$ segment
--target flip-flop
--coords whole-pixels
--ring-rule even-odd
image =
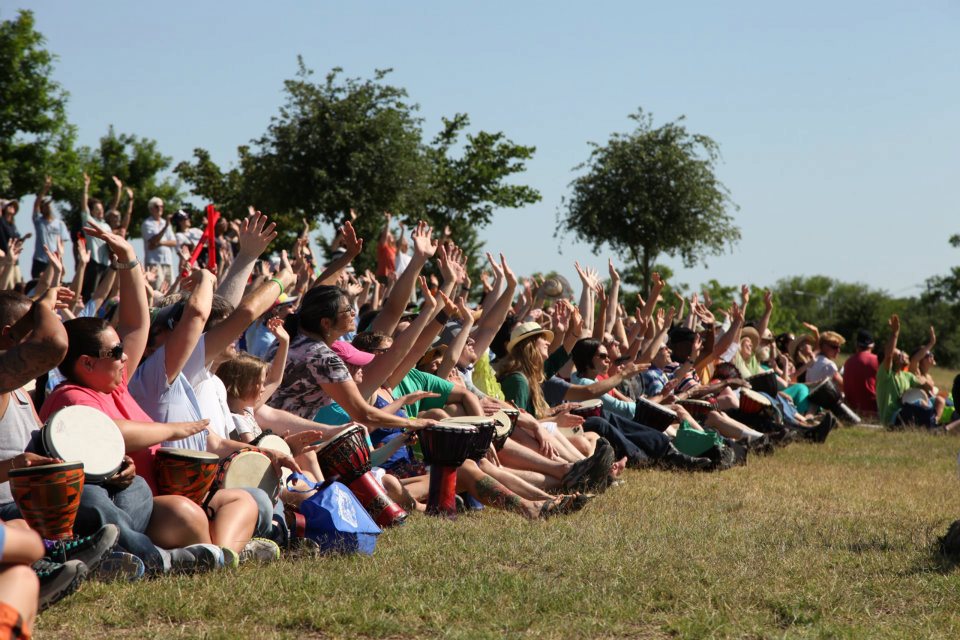
[[[569,505],[572,503],[574,496],[568,495],[564,495],[552,500],[545,502],[541,509],[538,517],[542,520],[546,520],[557,515],[564,515],[571,512]]]

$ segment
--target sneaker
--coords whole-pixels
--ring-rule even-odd
[[[96,573],[96,577],[99,581],[106,582],[120,581],[133,582],[143,578],[145,571],[145,565],[139,557],[123,551],[114,551],[102,560]]]
[[[209,571],[224,567],[224,553],[220,547],[210,544],[195,544],[187,547],[171,550],[171,572],[178,573],[197,573]]]
[[[32,567],[38,576],[40,584],[39,607],[41,611],[47,608],[71,594],[77,590],[87,574],[87,567],[80,560],[70,560],[64,563],[56,563],[42,559],[33,564]]]
[[[248,542],[240,553],[239,560],[241,563],[250,562],[271,562],[280,559],[280,547],[274,541],[261,538],[253,538]]]
[[[230,548],[221,546],[220,548],[223,554],[224,560],[224,569],[236,569],[239,564],[239,554]]]
[[[52,562],[62,564],[72,560],[79,560],[85,565],[91,574],[95,572],[101,563],[113,550],[119,539],[119,530],[114,524],[106,524],[92,535],[69,540],[45,541],[46,551],[45,558]]]

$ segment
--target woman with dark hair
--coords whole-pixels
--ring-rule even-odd
[[[271,407],[288,411],[304,418],[311,419],[321,409],[335,402],[355,421],[373,426],[419,428],[433,424],[432,420],[416,419],[410,420],[378,409],[367,402],[340,356],[330,346],[344,335],[355,330],[355,312],[343,290],[335,286],[321,285],[313,288],[304,295],[298,312],[286,317],[285,328],[290,336],[290,345],[282,383],[268,402]]]

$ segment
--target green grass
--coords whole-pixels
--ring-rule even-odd
[[[751,459],[748,466],[719,474],[692,475],[654,471],[627,471],[627,485],[607,492],[579,514],[536,524],[492,509],[451,522],[416,516],[404,527],[384,533],[373,558],[332,557],[188,578],[170,578],[133,585],[90,585],[40,618],[36,638],[247,637],[314,638],[503,638],[664,638],[766,637],[953,638],[960,636],[960,571],[932,551],[936,539],[960,513],[956,457],[960,439],[912,432],[890,433],[864,428],[847,428],[834,433],[825,445],[796,444],[770,457]]]

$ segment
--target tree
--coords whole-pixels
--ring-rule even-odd
[[[261,137],[238,149],[239,164],[224,172],[204,149],[195,149],[193,162],[181,162],[174,171],[191,186],[192,193],[218,204],[228,215],[241,215],[251,203],[277,219],[282,232],[289,236],[299,231],[301,218],[338,225],[351,208],[360,213],[355,225],[369,248],[358,261],[362,268],[374,263],[374,239],[379,235],[385,210],[410,224],[423,217],[441,230],[447,224],[456,238],[466,240],[468,252],[476,256],[476,229],[489,223],[494,207],[516,207],[539,199],[539,193],[529,187],[505,184],[505,179],[524,170],[524,161],[532,156],[534,148],[514,144],[499,133],[469,133],[461,147],[460,138],[470,121],[463,113],[443,122],[444,128],[429,145],[423,141],[422,123],[405,90],[385,83],[389,70],[376,70],[373,79],[343,78],[341,68],[332,69],[321,84],[310,80],[312,73],[300,58],[296,78],[284,82],[286,101]],[[455,146],[461,149],[458,158],[450,153]]]
[[[648,288],[653,267],[661,254],[681,258],[687,267],[703,261],[705,255],[718,255],[739,240],[741,234],[726,210],[738,208],[730,199],[727,189],[714,175],[714,166],[719,157],[719,147],[710,137],[688,132],[679,119],[655,128],[652,116],[641,110],[629,117],[638,124],[632,133],[612,135],[605,145],[590,143],[593,150],[588,160],[573,169],[587,172],[571,182],[572,194],[558,214],[557,233],[573,232],[576,238],[591,245],[596,254],[606,244],[633,262],[642,275],[644,289]]]
[[[45,38],[35,30],[34,13],[22,10],[14,20],[0,22],[0,194],[18,198],[39,188],[46,174],[55,174],[63,171],[76,161],[74,149],[76,131],[67,121],[66,111],[67,93],[52,78],[54,55],[44,49]],[[62,196],[55,183],[54,197]]]

